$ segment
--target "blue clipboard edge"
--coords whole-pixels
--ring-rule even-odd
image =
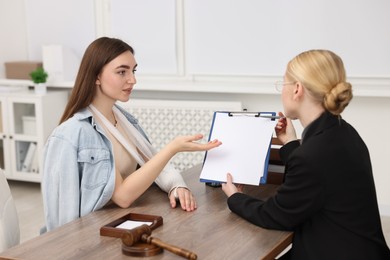
[[[276,115],[276,112],[254,112],[240,111],[236,112],[232,111],[215,111],[213,115],[212,124],[211,123],[210,133],[208,139],[209,142],[211,139],[213,129],[215,120],[217,113],[228,113],[230,117],[231,116],[239,115],[242,116],[248,115],[250,116],[261,117],[261,115],[270,116],[271,116],[270,120],[274,120],[278,118]],[[268,171],[269,165],[269,160],[271,148],[272,136],[271,136],[267,155],[266,159],[265,164],[263,175],[260,179],[260,181],[259,185],[262,184],[266,184],[267,182]],[[200,178],[200,182],[203,182],[207,184],[211,184],[211,186],[220,186],[223,182],[218,181],[214,180]],[[205,154],[202,165],[202,169],[205,162],[207,155],[208,151],[206,151]]]

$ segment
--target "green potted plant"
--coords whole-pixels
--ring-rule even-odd
[[[48,75],[48,73],[41,67],[33,71],[29,74],[34,84],[35,93],[40,94],[46,94],[46,90],[47,88],[46,83]]]

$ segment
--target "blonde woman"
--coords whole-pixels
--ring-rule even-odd
[[[266,201],[262,201],[242,193],[242,186],[235,186],[231,175],[227,174],[227,183],[222,186],[228,198],[228,207],[234,212],[254,224],[265,228],[294,231],[292,249],[280,259],[390,259],[390,252],[384,238],[380,220],[369,152],[364,142],[354,128],[341,118],[341,114],[352,98],[352,85],[347,82],[343,63],[340,57],[328,50],[311,50],[298,55],[288,63],[283,82],[279,83],[284,111],[280,115],[286,117],[279,120],[275,129],[276,135],[284,145],[279,152],[286,166],[284,182],[275,196]],[[297,139],[291,120],[298,119],[304,128],[300,143]]]

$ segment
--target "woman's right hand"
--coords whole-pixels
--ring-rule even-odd
[[[227,196],[228,197],[229,197],[235,193],[239,192],[242,193],[243,191],[243,187],[245,187],[241,184],[235,185],[233,182],[233,178],[231,174],[229,173],[227,173],[227,179],[226,183],[222,183],[222,189]]]
[[[214,140],[204,144],[197,142],[203,138],[203,134],[195,134],[197,135],[185,136],[178,136],[167,145],[168,146],[172,149],[174,153],[182,152],[199,151],[206,151],[214,148],[219,146],[223,143],[217,140]]]
[[[282,117],[278,121],[277,125],[275,127],[275,132],[278,139],[284,144],[294,140],[297,140],[296,132],[291,120],[290,118],[285,117],[283,113],[279,111],[278,115]]]

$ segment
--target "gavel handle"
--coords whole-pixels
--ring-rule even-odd
[[[143,234],[141,238],[143,241],[144,242],[155,245],[159,247],[167,250],[177,255],[184,257],[188,259],[195,260],[197,259],[197,255],[194,253],[185,249],[174,246],[166,243],[157,238],[152,237],[145,234]]]

